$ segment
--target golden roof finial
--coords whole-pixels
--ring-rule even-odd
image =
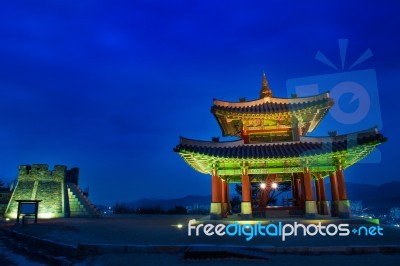
[[[262,87],[260,93],[260,99],[267,97],[272,97],[272,91],[270,87],[269,88],[268,80],[267,80],[265,72],[263,72],[262,83]]]

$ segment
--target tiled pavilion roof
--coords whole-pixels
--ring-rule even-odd
[[[307,131],[312,131],[317,125],[332,105],[334,104],[328,93],[324,93],[319,95],[300,98],[281,98],[267,97],[252,101],[234,102],[230,102],[218,100],[215,99],[211,111],[216,118],[222,130],[224,136],[228,135],[233,136],[239,136],[238,131],[230,121],[235,120],[240,120],[246,117],[249,118],[271,118],[279,116],[291,117],[293,119],[299,119],[307,124]]]
[[[179,153],[189,164],[197,170],[204,173],[210,173],[212,165],[226,165],[221,168],[231,168],[230,162],[234,162],[239,165],[243,163],[248,164],[260,165],[265,164],[265,169],[269,163],[272,168],[274,163],[278,165],[285,162],[289,164],[299,166],[295,162],[307,160],[314,161],[315,166],[321,165],[326,161],[330,159],[330,164],[344,156],[348,162],[348,166],[360,160],[364,157],[378,145],[388,140],[374,128],[369,130],[333,137],[301,137],[299,141],[255,144],[244,144],[243,140],[227,142],[217,142],[192,140],[181,137],[180,142],[176,147],[174,151]]]

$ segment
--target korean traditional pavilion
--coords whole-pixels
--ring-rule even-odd
[[[277,209],[266,206],[270,192],[273,188],[270,184],[291,181],[293,199],[286,209],[298,211],[307,218],[314,218],[317,214],[345,218],[350,217],[350,205],[346,190],[344,170],[365,157],[378,145],[387,140],[376,128],[345,135],[330,134],[325,137],[307,137],[307,133],[314,130],[334,103],[328,93],[302,98],[274,98],[264,73],[259,99],[250,101],[241,98],[239,102],[229,102],[214,99],[211,111],[220,126],[223,136],[232,136],[240,138],[235,141],[219,141],[219,137],[208,141],[194,140],[180,137],[180,142],[174,150],[192,167],[199,172],[211,175],[212,189],[212,199],[210,211],[210,219],[221,219],[230,212],[229,195],[229,183],[242,183],[241,216],[245,219],[252,218],[254,209],[251,191],[251,182],[265,182],[263,193],[259,195],[257,205],[265,210],[261,216],[268,217],[269,212]],[[329,178],[332,198],[329,203],[326,194],[324,178]]]

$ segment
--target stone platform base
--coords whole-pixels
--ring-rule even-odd
[[[251,219],[252,217],[252,207],[251,202],[241,202],[241,215],[242,219]]]
[[[222,212],[222,208],[221,203],[211,203],[210,210],[210,219],[213,220],[218,220],[222,218],[221,214]]]

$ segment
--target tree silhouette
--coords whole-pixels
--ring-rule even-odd
[[[239,196],[234,196],[231,200],[230,202],[231,206],[232,212],[238,212],[240,209],[241,202]]]
[[[8,189],[5,184],[1,179],[0,182],[0,191],[3,191],[8,190]]]

